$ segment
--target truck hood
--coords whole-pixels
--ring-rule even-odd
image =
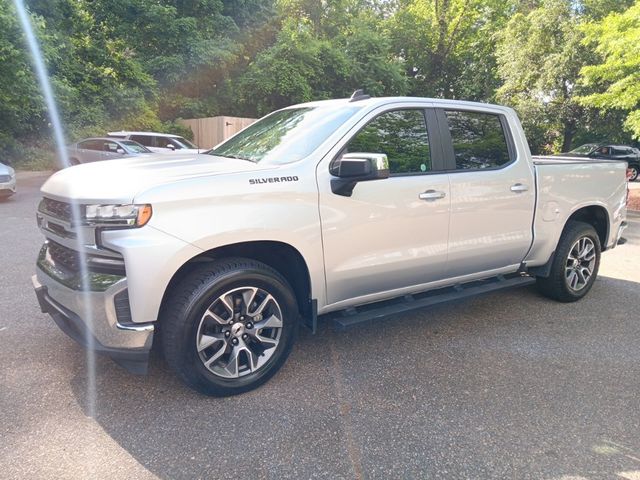
[[[198,177],[271,169],[273,165],[261,165],[249,161],[202,154],[174,155],[153,154],[78,165],[59,171],[47,180],[40,190],[46,196],[60,200],[71,199],[85,203],[96,202],[131,203],[136,195],[150,188],[171,182]]]

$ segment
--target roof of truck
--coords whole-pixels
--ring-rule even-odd
[[[514,111],[509,107],[493,104],[452,99],[445,99],[421,97],[395,96],[397,97],[371,97],[365,95],[352,99],[349,98],[313,101],[295,105],[286,108],[307,106],[311,107],[332,105],[336,106],[343,105],[350,105],[366,107],[375,107],[391,103],[400,103],[419,102],[432,103],[435,107],[439,104],[445,104],[449,106],[472,108],[485,107],[501,109],[505,111]]]

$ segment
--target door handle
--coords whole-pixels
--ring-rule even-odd
[[[424,200],[435,200],[443,198],[446,196],[445,192],[441,191],[431,190],[431,189],[419,194],[419,199]]]
[[[511,192],[520,193],[527,191],[528,191],[528,186],[520,183],[517,183],[510,187]]]

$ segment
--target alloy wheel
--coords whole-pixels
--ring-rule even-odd
[[[580,238],[574,243],[569,252],[565,267],[565,279],[569,288],[574,291],[579,291],[587,286],[593,274],[596,263],[596,248],[592,239],[586,236]]]
[[[238,378],[257,371],[268,362],[275,352],[280,341],[283,324],[282,311],[278,303],[270,293],[258,287],[248,286],[229,290],[215,299],[202,316],[196,333],[196,347],[200,360],[211,373],[224,378]]]

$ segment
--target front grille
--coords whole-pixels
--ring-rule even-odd
[[[72,218],[72,211],[71,204],[44,197],[40,205],[39,210],[47,214],[59,219],[63,220],[67,222],[71,222]]]
[[[74,272],[78,272],[80,269],[80,255],[78,252],[52,241],[49,241],[48,246],[49,254],[54,263]]]
[[[0,175],[0,183],[7,183],[11,181],[11,176],[9,175]]]
[[[77,251],[48,239],[48,249],[49,255],[54,264],[65,269],[76,273],[81,270],[81,254]],[[88,271],[110,275],[125,276],[126,274],[123,258],[116,258],[87,254],[85,259]]]

